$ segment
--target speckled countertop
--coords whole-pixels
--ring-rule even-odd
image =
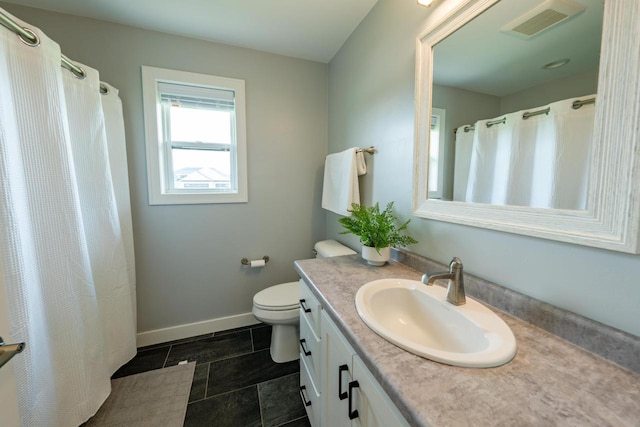
[[[372,280],[384,278],[402,278],[420,280],[421,273],[394,261],[383,267],[370,267],[357,255],[296,261],[295,267],[301,277],[305,279],[328,313],[389,396],[412,426],[640,426],[640,375],[620,367],[539,328],[498,310],[493,309],[511,328],[517,340],[518,352],[510,363],[497,368],[475,369],[454,367],[427,360],[405,351],[388,342],[369,329],[359,317],[355,307],[355,295],[360,286]]]

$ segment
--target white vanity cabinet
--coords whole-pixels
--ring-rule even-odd
[[[321,378],[322,395],[321,403],[323,426],[330,427],[346,426],[355,427],[400,427],[409,425],[383,390],[327,314],[322,312],[321,330],[322,334],[321,340],[322,344],[321,356],[323,360]]]
[[[312,427],[338,427],[342,426],[359,427],[385,427],[408,426],[408,424],[357,355],[322,307],[303,280],[301,280],[300,331],[300,394],[305,406]]]
[[[316,427],[321,425],[321,409],[320,376],[321,368],[320,355],[321,351],[320,330],[321,313],[322,307],[303,280],[300,281],[300,392],[311,426]]]

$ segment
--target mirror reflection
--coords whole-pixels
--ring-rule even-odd
[[[593,130],[604,3],[600,0],[502,0],[436,45],[434,49],[432,114],[429,150],[429,198],[467,202],[577,210],[586,210],[591,143]]]

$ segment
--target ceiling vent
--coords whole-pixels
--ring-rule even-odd
[[[580,13],[585,10],[585,6],[572,0],[548,0],[539,5],[500,28],[502,32],[522,38],[527,39],[531,38],[544,31],[555,26]]]

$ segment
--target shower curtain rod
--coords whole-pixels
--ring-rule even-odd
[[[29,46],[34,47],[38,46],[40,44],[40,40],[36,34],[31,30],[25,27],[21,27],[12,19],[0,10],[0,24],[12,31],[19,37],[22,42]],[[83,68],[76,65],[67,57],[61,53],[61,66],[71,72],[76,78],[81,79],[86,78],[86,73]],[[104,83],[100,82],[100,94],[109,94],[109,88]]]
[[[522,115],[522,119],[525,120],[531,117],[544,114],[548,114],[550,111],[550,107],[541,110],[530,112],[524,112]],[[582,100],[577,100],[572,103],[572,109],[578,109],[584,105],[595,103],[596,99],[595,97]],[[506,122],[506,116],[504,118],[492,121],[487,122],[485,126],[490,127],[496,124],[502,124]],[[475,130],[475,125],[470,125],[463,128],[464,132],[469,132]],[[454,134],[457,133],[458,128],[454,129]]]
[[[521,118],[525,120],[531,117],[544,114],[548,114],[550,111],[550,107],[541,110],[530,112],[524,112]],[[572,109],[578,109],[582,106],[588,104],[595,103],[595,97],[583,100],[577,100],[572,103]]]

